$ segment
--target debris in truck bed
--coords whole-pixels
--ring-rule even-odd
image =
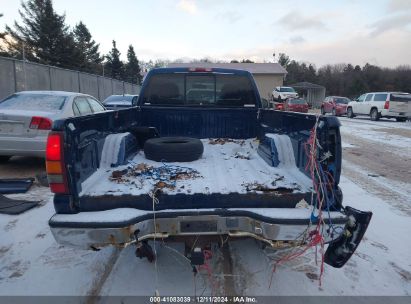
[[[235,153],[234,158],[244,159],[249,160],[250,158],[250,153],[244,153],[240,151],[239,151]]]
[[[145,163],[142,163],[138,164],[138,165],[134,167],[135,172],[145,172],[151,169],[153,167],[151,166],[150,166]]]
[[[210,144],[210,139],[202,139],[204,146],[204,152],[201,158],[190,163],[179,162],[163,164],[159,162],[146,159],[142,151],[136,154],[128,164],[108,169],[103,167],[97,171],[82,184],[81,196],[98,196],[107,194],[114,195],[141,195],[148,194],[158,187],[166,194],[224,194],[235,193],[244,194],[252,192],[298,192],[303,193],[310,192],[312,184],[310,178],[300,171],[296,166],[283,168],[269,166],[257,153],[258,142],[255,138],[242,140],[228,139],[221,139],[213,140]],[[256,180],[260,186],[252,185]],[[248,158],[234,157],[240,155]],[[289,150],[283,149],[285,154]]]
[[[245,144],[245,140],[239,140],[227,138],[217,138],[215,139],[209,139],[209,141],[208,143],[212,145],[223,145],[227,143],[236,143],[242,146]]]
[[[280,181],[284,180],[284,176],[280,176],[276,178],[271,182],[272,187],[273,186],[276,186],[277,182]]]
[[[144,182],[152,182],[154,189],[164,189],[162,188],[175,189],[177,180],[185,180],[199,178],[201,177],[198,171],[188,167],[164,164],[158,167],[148,165],[145,163],[139,163],[139,164],[130,166],[126,169],[113,171],[109,179],[118,183],[130,184],[134,185],[138,188],[141,188]]]
[[[120,179],[121,177],[127,173],[127,170],[115,170],[117,171],[113,171],[111,177],[112,180],[116,179]]]

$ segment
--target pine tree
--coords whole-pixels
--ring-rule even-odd
[[[65,15],[60,15],[55,12],[51,0],[29,0],[26,2],[22,2],[22,10],[18,10],[22,20],[21,24],[14,22],[14,29],[6,26],[7,33],[11,38],[6,41],[8,51],[15,56],[21,58],[24,48],[27,60],[68,68],[76,68],[79,61],[79,54],[76,50],[73,37],[69,30],[69,28],[65,23]]]
[[[125,67],[125,80],[132,83],[137,84],[141,84],[142,77],[141,74],[141,70],[140,65],[132,45],[129,45],[129,47],[127,53],[127,59],[128,59],[127,63]]]
[[[97,73],[100,69],[100,65],[103,59],[100,55],[99,50],[99,45],[92,38],[91,34],[88,29],[84,23],[80,21],[74,28],[73,33],[75,44],[80,57],[79,68],[84,71],[92,73]]]
[[[116,46],[116,42],[114,39],[112,42],[113,46],[112,49],[106,57],[107,61],[105,65],[106,73],[106,75],[108,75],[112,78],[123,80],[124,78],[124,65],[122,61],[120,59],[120,53]]]
[[[0,39],[3,39],[5,35],[5,33],[0,32]],[[3,17],[3,14],[0,13],[0,18]]]
[[[284,53],[280,53],[279,55],[278,62],[282,67],[287,68],[287,67],[290,63],[291,60],[289,56]]]
[[[0,56],[8,56],[8,53],[3,50],[2,45],[0,40]],[[0,33],[0,39],[3,39],[5,37],[5,33],[1,32]],[[3,14],[0,14],[0,18],[3,17]]]

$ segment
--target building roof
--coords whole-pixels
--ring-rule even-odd
[[[315,84],[308,82],[301,82],[297,83],[289,85],[290,87],[302,89],[325,89],[325,87],[317,84]]]
[[[211,68],[221,68],[234,69],[245,70],[253,74],[275,74],[284,75],[288,72],[278,63],[209,63],[201,62],[199,63],[171,63],[167,66],[173,68],[179,67],[188,68],[198,67]]]

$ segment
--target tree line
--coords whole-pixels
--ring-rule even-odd
[[[319,84],[325,87],[328,95],[332,95],[345,96],[351,98],[357,97],[364,93],[372,91],[396,91],[411,92],[411,66],[407,65],[401,66],[394,68],[383,68],[367,63],[362,68],[358,65],[346,64],[330,64],[323,66],[318,69],[313,65],[299,62],[293,60],[286,54],[280,52],[278,62],[286,69],[288,73],[284,84],[289,85],[303,81]]]
[[[112,50],[103,56],[100,52],[100,45],[95,41],[86,25],[81,21],[71,28],[65,23],[65,15],[58,14],[54,9],[52,0],[28,0],[22,3],[19,12],[22,20],[19,24],[16,20],[13,26],[6,26],[4,33],[0,32],[0,56],[10,57],[18,59],[23,59],[34,62],[101,75],[136,84],[141,84],[142,78],[140,64],[133,46],[129,45],[127,53],[127,61],[123,62],[120,58],[120,52],[117,48],[115,39],[112,43]]]
[[[97,74],[141,85],[141,71],[153,68],[166,66],[171,62],[180,63],[184,61],[180,59],[172,61],[166,59],[144,62],[138,60],[133,46],[129,45],[126,62],[122,61],[115,40],[112,41],[112,48],[108,54],[102,55],[99,50],[100,46],[93,38],[86,25],[81,21],[71,29],[65,22],[65,15],[60,15],[54,10],[52,0],[27,0],[22,3],[19,12],[22,19],[21,23],[15,22],[13,26],[6,26],[5,32],[0,32],[0,56],[4,56],[27,60],[40,63]],[[395,68],[383,68],[368,63],[363,66],[348,64],[340,64],[326,65],[317,69],[315,65],[294,60],[284,53],[279,53],[278,61],[288,72],[285,81],[286,85],[305,81],[323,85],[326,89],[328,95],[340,95],[352,98],[369,91],[398,91],[411,92],[411,67],[406,65]],[[204,58],[190,61],[195,63],[210,62],[226,62]],[[255,63],[249,59],[243,59],[240,61],[232,59],[231,63]]]
[[[411,66],[407,65],[399,66],[395,68],[384,68],[367,63],[362,67],[358,65],[353,65],[349,63],[333,64],[328,64],[317,69],[315,65],[294,60],[284,53],[280,53],[277,62],[287,70],[287,74],[284,83],[286,85],[291,85],[300,82],[309,82],[325,86],[327,95],[332,95],[345,96],[350,98],[354,98],[364,93],[374,91],[394,91],[411,92]],[[170,63],[182,63],[186,60],[179,59],[171,61],[171,60],[158,59],[155,62],[151,61],[144,63],[145,68],[148,69],[159,67],[165,67]],[[189,62],[194,63],[227,63],[227,61],[218,60],[206,58],[194,59]],[[234,59],[229,63],[256,63],[249,59],[238,60]]]

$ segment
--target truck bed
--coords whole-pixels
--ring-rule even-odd
[[[156,189],[160,189],[163,194],[168,195],[182,194],[187,195],[203,194],[207,195],[241,194],[254,194],[274,196],[279,196],[285,194],[302,194],[310,192],[311,180],[305,175],[292,163],[282,163],[277,167],[273,167],[266,163],[257,153],[258,140],[254,139],[239,140],[225,139],[202,139],[204,150],[202,158],[193,162],[181,163],[161,163],[146,159],[143,151],[139,151],[130,161],[128,165],[121,166],[113,168],[105,167],[100,168],[82,184],[81,197],[122,196],[135,196],[148,195]],[[139,174],[139,169],[151,168],[182,168],[192,173],[170,181],[160,181],[149,174]],[[292,147],[288,147],[292,150],[283,149],[283,154],[293,155]]]
[[[48,145],[47,168],[53,191],[56,214],[49,222],[53,235],[60,244],[92,250],[105,246],[137,243],[136,256],[153,259],[147,240],[182,241],[187,249],[204,252],[214,243],[235,238],[253,238],[273,247],[303,246],[300,250],[330,242],[322,260],[334,267],[342,267],[353,254],[367,229],[372,213],[364,212],[342,205],[342,193],[338,186],[341,170],[341,147],[340,124],[337,118],[262,109],[259,93],[251,74],[245,71],[228,69],[179,68],[171,69],[152,69],[145,78],[136,107],[128,109],[72,118],[54,122]],[[204,152],[201,158],[193,162],[167,163],[148,161],[141,150],[148,138],[159,137],[186,137],[202,139]],[[190,99],[193,89],[212,93]],[[186,257],[190,259],[194,256],[187,250]],[[190,148],[186,146],[184,153],[190,153]]]

